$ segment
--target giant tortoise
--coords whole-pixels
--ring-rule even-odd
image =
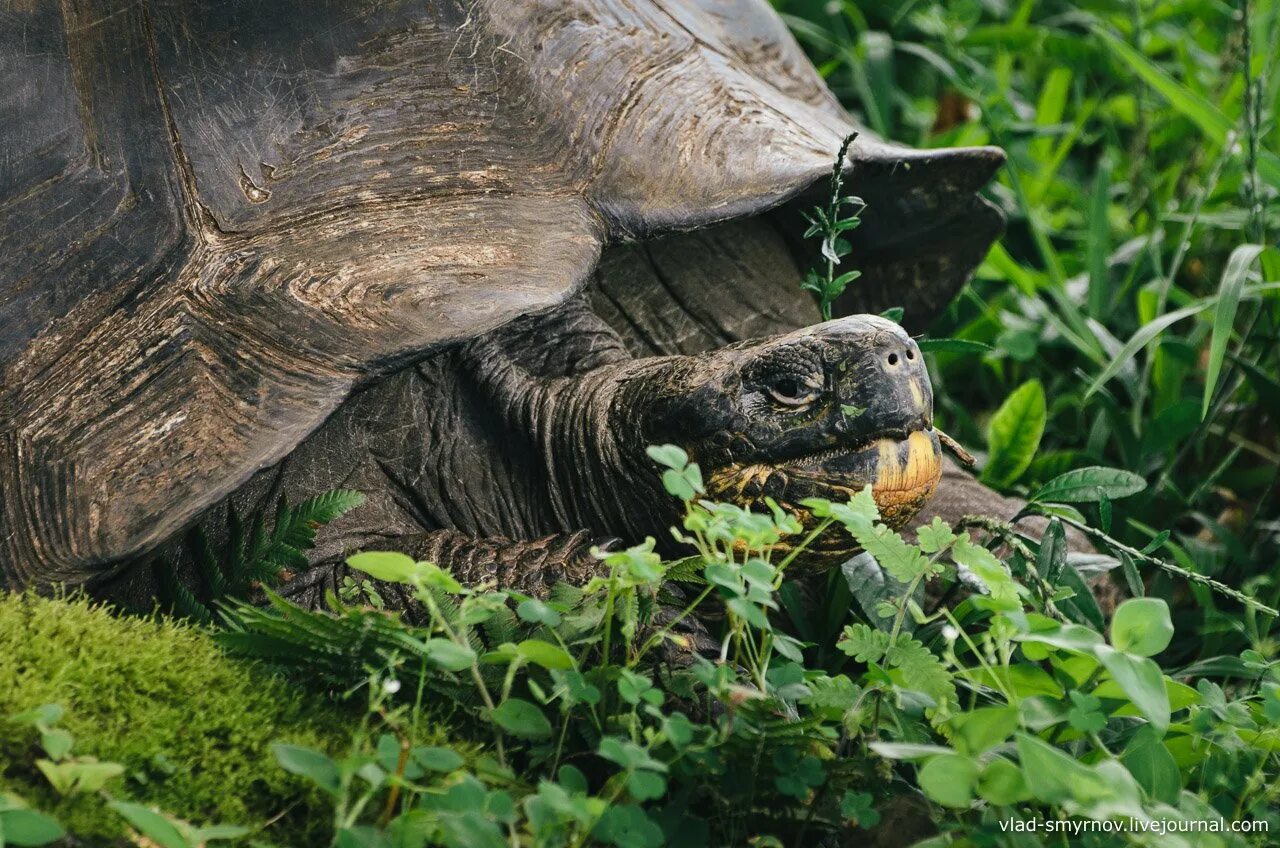
[[[645,445],[676,442],[701,463],[713,496],[748,505],[848,494],[871,482],[885,516],[902,525],[935,493],[941,466],[927,375],[917,345],[901,326],[869,314],[900,305],[907,329],[918,330],[956,293],[1001,227],[1000,214],[976,194],[1003,161],[997,149],[912,150],[862,135],[845,163],[851,189],[866,201],[865,225],[852,234],[854,262],[864,274],[825,324],[799,284],[806,257],[797,206],[824,181],[851,122],[765,0],[12,0],[0,12],[0,370],[0,574],[9,585],[88,584],[116,597],[145,597],[150,577],[130,565],[200,521],[216,525],[230,502],[248,508],[284,494],[295,500],[341,485],[369,496],[316,548],[310,581],[334,575],[343,553],[357,547],[404,550],[451,566],[463,579],[489,576],[532,592],[583,567],[592,539],[664,537],[678,506],[662,492]],[[933,504],[946,516],[998,501],[956,470],[947,470]],[[823,556],[848,555],[839,540],[829,540]]]

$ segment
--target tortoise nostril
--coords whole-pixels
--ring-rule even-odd
[[[887,359],[889,365],[892,366],[896,365],[898,362],[898,355],[895,353],[890,353]]]
[[[907,360],[914,360],[914,353],[912,350],[908,349],[906,353]]]

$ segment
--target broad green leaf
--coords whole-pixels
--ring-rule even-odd
[[[994,757],[985,767],[980,775],[976,789],[979,796],[990,803],[999,806],[1008,806],[1028,799],[1030,795],[1020,767],[1004,757]]]
[[[399,584],[412,584],[418,571],[418,564],[414,559],[404,554],[395,552],[362,552],[347,558],[347,563],[350,567],[367,574],[376,579]]]
[[[958,714],[949,721],[952,732],[952,740],[959,750],[970,755],[978,755],[1002,742],[1018,729],[1019,715],[1016,707],[1003,706],[980,708]]]
[[[518,653],[526,660],[547,669],[567,669],[573,666],[572,658],[561,648],[545,641],[531,639],[520,642],[517,646]]]
[[[1147,725],[1139,728],[1126,746],[1120,758],[1123,764],[1152,799],[1173,805],[1177,803],[1182,787],[1180,771],[1174,758],[1151,726]]]
[[[0,837],[5,845],[20,846],[24,848],[28,846],[42,846],[61,839],[66,835],[64,829],[52,818],[36,811],[18,807],[11,807],[0,812]]]
[[[148,839],[162,848],[197,848],[194,844],[187,839],[173,822],[157,812],[139,804],[114,800],[107,801],[109,807],[127,820],[133,828]]]
[[[64,709],[60,704],[50,703],[19,713],[11,715],[8,720],[14,723],[50,727],[60,721],[64,713]]]
[[[552,726],[543,712],[531,702],[517,698],[508,698],[490,712],[491,719],[504,730],[516,736],[531,739],[544,739],[552,736]]]
[[[433,638],[426,640],[427,656],[430,661],[443,668],[450,671],[460,671],[470,667],[476,661],[477,656],[474,650],[468,646],[461,645],[445,638]]]
[[[993,416],[988,429],[989,458],[982,474],[983,481],[999,486],[1007,486],[1015,482],[1030,464],[1039,446],[1046,422],[1047,413],[1044,389],[1038,380],[1030,380],[1022,385],[1009,396]]]
[[[973,800],[973,791],[979,775],[979,768],[972,758],[952,753],[934,757],[925,762],[917,774],[917,781],[927,796],[941,805],[954,808],[967,808]]]
[[[1117,649],[1137,656],[1152,657],[1167,648],[1172,638],[1174,631],[1167,602],[1159,598],[1148,597],[1125,600],[1115,611],[1111,625],[1111,643]]]
[[[1051,480],[1030,496],[1030,501],[1046,503],[1050,502],[1067,503],[1099,502],[1104,497],[1110,500],[1125,498],[1144,490],[1147,484],[1140,475],[1120,469],[1097,466],[1092,466],[1066,472]]]
[[[528,622],[542,624],[553,627],[561,623],[561,616],[559,612],[541,600],[534,598],[528,598],[518,603],[517,614],[521,619]]]
[[[1245,244],[1235,248],[1229,257],[1221,279],[1214,319],[1201,410],[1202,420],[1207,416],[1212,398],[1217,385],[1227,345],[1231,337],[1242,292],[1249,269],[1265,247],[1255,244]]]
[[[272,749],[278,763],[287,771],[306,778],[331,795],[338,796],[341,792],[341,779],[337,764],[329,757],[321,752],[299,746],[288,744],[274,744]]]
[[[678,446],[670,444],[654,445],[646,448],[647,455],[655,462],[667,468],[678,470],[682,470],[688,465],[689,459],[687,452]]]
[[[1171,710],[1169,698],[1159,666],[1148,658],[1131,656],[1103,645],[1095,648],[1095,654],[1141,715],[1147,719],[1158,735],[1163,736],[1169,726]]]
[[[461,755],[449,748],[432,746],[422,746],[412,749],[411,754],[413,761],[423,769],[443,773],[451,772],[461,767],[465,761]]]
[[[1017,748],[1024,778],[1031,795],[1041,801],[1050,804],[1060,804],[1073,799],[1081,789],[1102,788],[1101,782],[1091,769],[1040,739],[1020,732],[1016,737]]]

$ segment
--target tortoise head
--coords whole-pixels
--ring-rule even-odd
[[[812,497],[844,501],[870,484],[884,522],[897,529],[911,519],[934,493],[941,471],[939,440],[933,428],[932,390],[919,347],[898,325],[879,317],[858,314],[777,337],[732,345],[703,355],[680,359],[668,381],[656,391],[642,425],[647,442],[680,444],[702,468],[709,498],[763,511],[768,497],[798,516],[810,528],[816,521],[800,502]],[[816,541],[808,557],[814,565],[830,565],[853,554],[857,545],[843,532],[831,532]]]

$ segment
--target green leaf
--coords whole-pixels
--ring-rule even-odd
[[[1180,83],[1142,53],[1104,28],[1095,26],[1094,31],[1113,53],[1150,87],[1168,101],[1173,108],[1191,121],[1209,138],[1220,145],[1225,143],[1235,127],[1235,123],[1210,102]],[[1280,188],[1280,157],[1264,149],[1259,162],[1259,171],[1263,178],[1274,187]]]
[[[73,743],[73,737],[68,731],[58,728],[54,728],[41,733],[41,746],[49,757],[56,761],[63,759],[70,753]]]
[[[176,825],[163,815],[142,805],[113,799],[107,802],[107,806],[123,817],[138,832],[163,848],[197,848],[181,832]]]
[[[1043,387],[1038,380],[1030,380],[1022,385],[1009,396],[994,415],[988,429],[989,458],[982,474],[983,481],[999,486],[1007,486],[1015,482],[1031,463],[1039,446],[1046,425],[1047,411]]]
[[[1120,469],[1098,466],[1093,466],[1069,471],[1051,480],[1033,494],[1029,500],[1033,502],[1051,502],[1068,503],[1099,502],[1104,498],[1115,500],[1131,496],[1145,489],[1147,484],[1140,475]]]
[[[1256,244],[1244,244],[1235,248],[1229,256],[1220,284],[1213,325],[1201,411],[1202,420],[1207,417],[1212,398],[1217,385],[1228,342],[1232,334],[1241,295],[1249,269],[1265,248]]]
[[[957,537],[949,525],[938,516],[935,516],[930,524],[919,527],[917,531],[918,544],[921,550],[929,554],[934,554],[939,552],[956,541]]]
[[[445,638],[432,638],[425,641],[427,649],[427,657],[430,661],[443,668],[450,671],[460,671],[471,667],[477,658],[477,654],[472,648],[457,643]]]
[[[1144,657],[1134,657],[1103,645],[1095,647],[1095,654],[1141,715],[1147,719],[1159,735],[1163,736],[1169,727],[1171,709],[1169,698],[1161,671],[1154,661]]]
[[[1174,632],[1168,605],[1163,599],[1150,597],[1126,599],[1116,610],[1111,625],[1111,644],[1120,651],[1143,657],[1152,657],[1168,647]]]
[[[866,663],[879,662],[888,650],[890,635],[886,632],[874,629],[862,622],[846,625],[836,648],[859,662]]]
[[[49,727],[55,725],[64,716],[64,709],[60,704],[50,703],[26,711],[9,716],[9,721],[20,724]]]
[[[1103,788],[1099,779],[1088,767],[1038,738],[1019,732],[1016,737],[1017,748],[1027,788],[1031,795],[1044,803],[1058,805],[1075,798],[1076,793],[1082,789]]]
[[[1176,761],[1153,728],[1149,725],[1138,728],[1120,756],[1122,762],[1151,799],[1176,806],[1182,790],[1181,774]]]
[[[362,552],[347,558],[347,565],[376,579],[391,583],[412,584],[419,571],[418,564],[414,559],[404,554],[395,552]]]
[[[1108,213],[1112,164],[1109,157],[1103,156],[1097,167],[1091,189],[1086,242],[1086,265],[1088,272],[1088,288],[1087,293],[1088,311],[1091,316],[1100,320],[1104,319],[1111,291],[1109,269],[1107,259],[1110,252],[1110,227]]]
[[[930,564],[929,558],[923,555],[918,547],[909,544],[898,534],[883,524],[871,525],[845,525],[862,548],[875,559],[888,575],[903,583],[909,583],[917,577],[934,575],[941,572],[941,564]]]
[[[465,761],[461,755],[449,748],[432,746],[420,746],[412,749],[411,754],[413,761],[423,769],[431,771],[446,773],[454,771],[461,767]]]
[[[955,562],[979,578],[988,589],[992,599],[1003,604],[1002,608],[1014,608],[1019,606],[1018,600],[1019,596],[1018,587],[1007,567],[986,548],[969,542],[969,536],[966,532],[957,539],[951,553]]]
[[[520,619],[528,622],[542,624],[553,627],[561,623],[561,616],[558,612],[543,601],[534,598],[530,598],[520,602],[517,608],[517,613]]]
[[[69,795],[94,793],[103,788],[107,782],[123,774],[125,768],[118,763],[97,761],[92,758],[82,757],[57,763],[46,759],[36,760],[36,766],[60,795]]]
[[[659,799],[664,796],[667,790],[667,782],[664,776],[651,771],[635,771],[629,777],[627,783],[628,791],[635,800],[640,802]]]
[[[921,760],[943,754],[955,753],[950,749],[938,745],[915,743],[900,743],[872,742],[868,745],[874,752],[885,758],[895,760]]]
[[[979,796],[990,803],[1000,806],[1008,806],[1028,799],[1030,794],[1019,766],[1004,757],[994,757],[984,768],[979,778],[976,789]]]
[[[529,739],[548,739],[553,733],[552,725],[542,711],[531,702],[517,698],[508,698],[490,712],[491,719],[504,730],[513,735]]]
[[[1055,516],[1050,520],[1042,537],[1037,555],[1036,568],[1039,573],[1050,585],[1055,586],[1066,564],[1067,547],[1062,522]]]
[[[62,839],[66,834],[63,828],[53,819],[36,811],[19,807],[0,808],[0,845],[26,846],[41,846]],[[4,796],[0,794],[0,803],[3,803]]]
[[[518,653],[526,660],[547,669],[567,669],[573,666],[572,658],[561,648],[545,641],[532,639],[520,642],[517,646]]]
[[[1001,707],[985,707],[959,713],[950,720],[950,727],[952,731],[952,740],[959,750],[970,755],[978,755],[1001,743],[1019,728],[1019,715],[1016,707],[1005,706]]]
[[[329,757],[321,752],[295,745],[278,743],[272,746],[273,754],[281,767],[293,774],[306,778],[328,793],[336,797],[341,794],[341,779],[337,764]]]
[[[956,754],[946,754],[928,759],[917,773],[917,782],[928,797],[944,806],[954,808],[967,808],[973,800],[975,787],[979,774],[979,768],[972,758]]]
[[[689,458],[687,452],[678,446],[670,444],[648,446],[646,450],[647,455],[656,463],[667,468],[679,471],[684,469],[689,464]]]
[[[1087,400],[1109,381],[1142,349],[1152,342],[1168,327],[1177,322],[1200,313],[1211,305],[1212,300],[1205,300],[1164,314],[1142,325],[1112,358],[1090,385],[1083,398]]]

